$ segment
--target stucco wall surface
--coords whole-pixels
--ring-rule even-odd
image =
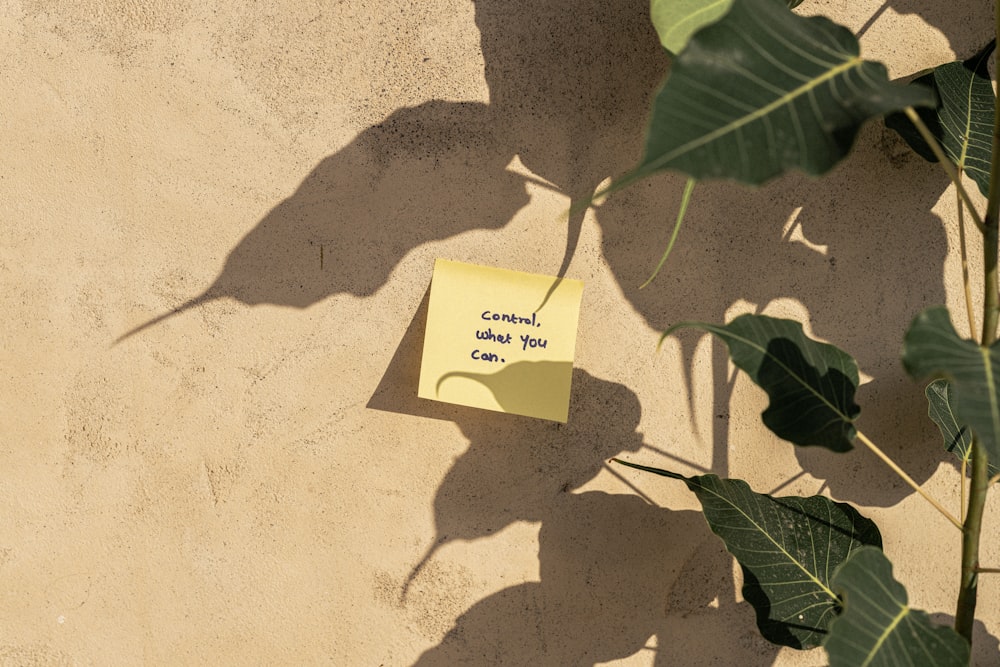
[[[797,451],[761,426],[762,392],[731,373],[724,353],[704,337],[685,333],[656,350],[659,330],[682,319],[721,321],[746,311],[801,318],[809,331],[855,354],[864,373],[861,427],[955,513],[959,474],[926,417],[921,387],[906,378],[897,359],[902,334],[916,311],[938,303],[961,305],[953,194],[939,169],[918,159],[877,122],[864,128],[854,154],[823,181],[792,174],[756,191],[716,183],[699,185],[675,251],[655,283],[640,291],[669,237],[684,180],[675,174],[647,180],[566,221],[564,211],[637,162],[651,96],[667,70],[641,0],[427,0],[248,2],[165,0],[1,0],[0,22],[0,665],[680,665],[817,666],[824,654],[775,649],[758,636],[751,608],[740,603],[740,576],[682,484],[607,465],[614,455],[691,474],[708,470],[745,479],[756,489],[853,501],[882,527],[886,549],[916,608],[952,614],[958,567],[958,532],[868,452]],[[436,257],[585,280],[570,417],[566,425],[418,400],[415,395],[428,286]],[[860,34],[864,52],[899,76],[978,50],[989,38],[992,10],[982,2],[805,0],[801,13],[826,13]],[[976,660],[996,665],[1000,627],[998,581],[982,582]],[[995,502],[982,561],[1000,567]]]

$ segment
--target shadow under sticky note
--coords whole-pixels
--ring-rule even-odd
[[[422,398],[551,420],[566,423],[568,415],[574,354],[583,284],[579,281],[437,259],[435,265],[431,286],[420,373],[418,396]]]

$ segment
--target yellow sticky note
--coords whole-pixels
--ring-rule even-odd
[[[418,392],[419,397],[463,405],[551,420],[566,423],[568,415],[574,354],[583,284],[579,281],[437,259],[432,278]]]

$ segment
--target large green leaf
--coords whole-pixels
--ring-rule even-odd
[[[969,644],[952,628],[933,625],[926,613],[909,608],[906,589],[892,577],[892,564],[879,549],[863,547],[854,551],[833,575],[833,588],[843,594],[843,613],[834,620],[823,645],[829,656],[831,667],[966,667],[969,663]]]
[[[960,423],[955,415],[952,405],[952,397],[953,391],[949,382],[943,379],[937,379],[932,382],[924,389],[928,402],[928,414],[931,419],[938,427],[944,441],[944,446],[947,451],[954,453],[959,460],[969,464],[971,460],[972,431],[968,426]],[[1000,474],[1000,469],[990,463],[989,468],[989,476]]]
[[[903,361],[907,370],[915,379],[942,378],[948,380],[951,386],[949,402],[958,424],[968,424],[985,448],[993,465],[1000,465],[1000,350],[1000,342],[985,349],[972,340],[960,338],[951,323],[947,309],[943,307],[933,307],[922,312],[914,321],[904,338]]]
[[[681,170],[696,179],[729,178],[756,185],[793,167],[814,175],[824,173],[847,153],[861,124],[867,119],[910,106],[934,105],[934,93],[926,88],[889,83],[884,65],[860,59],[858,43],[849,30],[822,17],[804,18],[793,14],[784,3],[773,0],[734,0],[730,11],[720,20],[698,31],[675,60],[667,79],[656,100],[642,164],[621,183],[664,169]]]
[[[989,57],[995,45],[991,42],[985,49],[968,60],[949,63],[934,68],[930,73],[916,79],[913,83],[927,85],[938,93],[939,101],[935,108],[923,108],[918,111],[919,116],[941,145],[948,157],[975,181],[983,195],[988,195],[991,158],[995,97],[988,69]],[[886,117],[886,125],[895,130],[925,159],[936,162],[936,157],[910,120],[903,114],[892,114]]]
[[[744,481],[709,475],[686,477],[676,473],[613,459],[627,466],[683,481],[698,497],[710,527],[723,541],[740,564],[744,575],[743,596],[756,610],[758,627],[765,638],[774,643],[799,648],[811,648],[820,644],[832,620],[839,611],[839,599],[830,586],[830,579],[835,569],[855,550],[865,545],[882,548],[881,536],[875,523],[860,515],[853,507],[819,496],[805,498],[792,496],[778,498],[753,492]]]
[[[798,322],[759,315],[743,315],[724,326],[695,322],[686,322],[673,326],[664,333],[665,337],[680,327],[694,327],[710,332],[725,341],[734,364],[747,373],[753,381],[764,389],[770,398],[770,404],[762,415],[763,423],[780,437],[801,446],[816,445],[842,452],[851,449],[856,432],[854,421],[861,410],[853,400],[859,381],[857,364],[850,356],[832,345],[817,342],[807,337]]]

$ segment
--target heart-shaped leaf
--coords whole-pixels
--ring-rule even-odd
[[[757,185],[793,167],[814,175],[826,172],[849,151],[858,129],[866,119],[911,106],[934,105],[934,92],[924,87],[890,83],[883,65],[860,58],[858,43],[849,30],[821,17],[803,18],[792,13],[784,3],[773,0],[732,0],[732,7],[725,16],[694,34],[674,61],[669,75],[656,99],[642,164],[619,185],[664,169],[679,170],[696,179],[727,178]]]
[[[928,401],[928,414],[932,421],[938,426],[944,441],[944,446],[947,451],[954,453],[959,460],[969,464],[971,459],[972,430],[966,425],[960,424],[955,415],[951,402],[953,393],[950,383],[942,379],[932,381],[924,390]],[[989,476],[1000,474],[1000,469],[990,463],[989,468]]]
[[[859,383],[858,367],[854,359],[834,346],[815,341],[807,337],[798,322],[759,315],[743,315],[724,326],[695,322],[681,323],[668,329],[664,337],[679,328],[692,327],[710,332],[726,342],[732,362],[769,394],[770,404],[762,415],[763,423],[780,437],[798,445],[818,445],[840,452],[851,450],[856,432],[854,421],[861,411],[853,399]]]
[[[710,527],[723,541],[740,564],[744,575],[743,596],[756,610],[758,627],[765,638],[774,643],[799,648],[811,648],[820,644],[832,620],[839,612],[839,599],[829,584],[832,573],[853,551],[865,545],[882,548],[881,536],[875,523],[860,515],[853,507],[822,497],[775,497],[756,493],[742,480],[720,478],[711,474],[692,477],[613,459],[627,466],[683,481],[698,497]]]
[[[952,628],[933,625],[926,613],[909,608],[906,589],[893,578],[892,565],[880,549],[863,547],[855,550],[833,575],[833,588],[843,595],[843,613],[833,621],[823,645],[830,659],[830,667],[857,667],[861,665],[872,667],[968,667],[970,652],[968,643]]]
[[[943,307],[933,307],[922,312],[914,321],[904,338],[903,362],[910,375],[916,379],[941,378],[948,380],[951,387],[948,403],[952,409],[956,422],[970,427],[986,450],[992,465],[1000,466],[1000,372],[1000,342],[986,349],[971,340],[960,338],[951,323],[947,309]]]
[[[937,107],[919,109],[918,114],[941,145],[948,157],[974,180],[984,196],[988,195],[994,118],[995,97],[988,69],[989,57],[995,47],[992,41],[985,49],[968,60],[949,63],[936,67],[929,73],[914,80],[915,84],[927,85],[937,92],[939,100]],[[931,161],[936,161],[936,157],[910,120],[903,113],[886,116],[886,125],[899,133],[918,154]]]

